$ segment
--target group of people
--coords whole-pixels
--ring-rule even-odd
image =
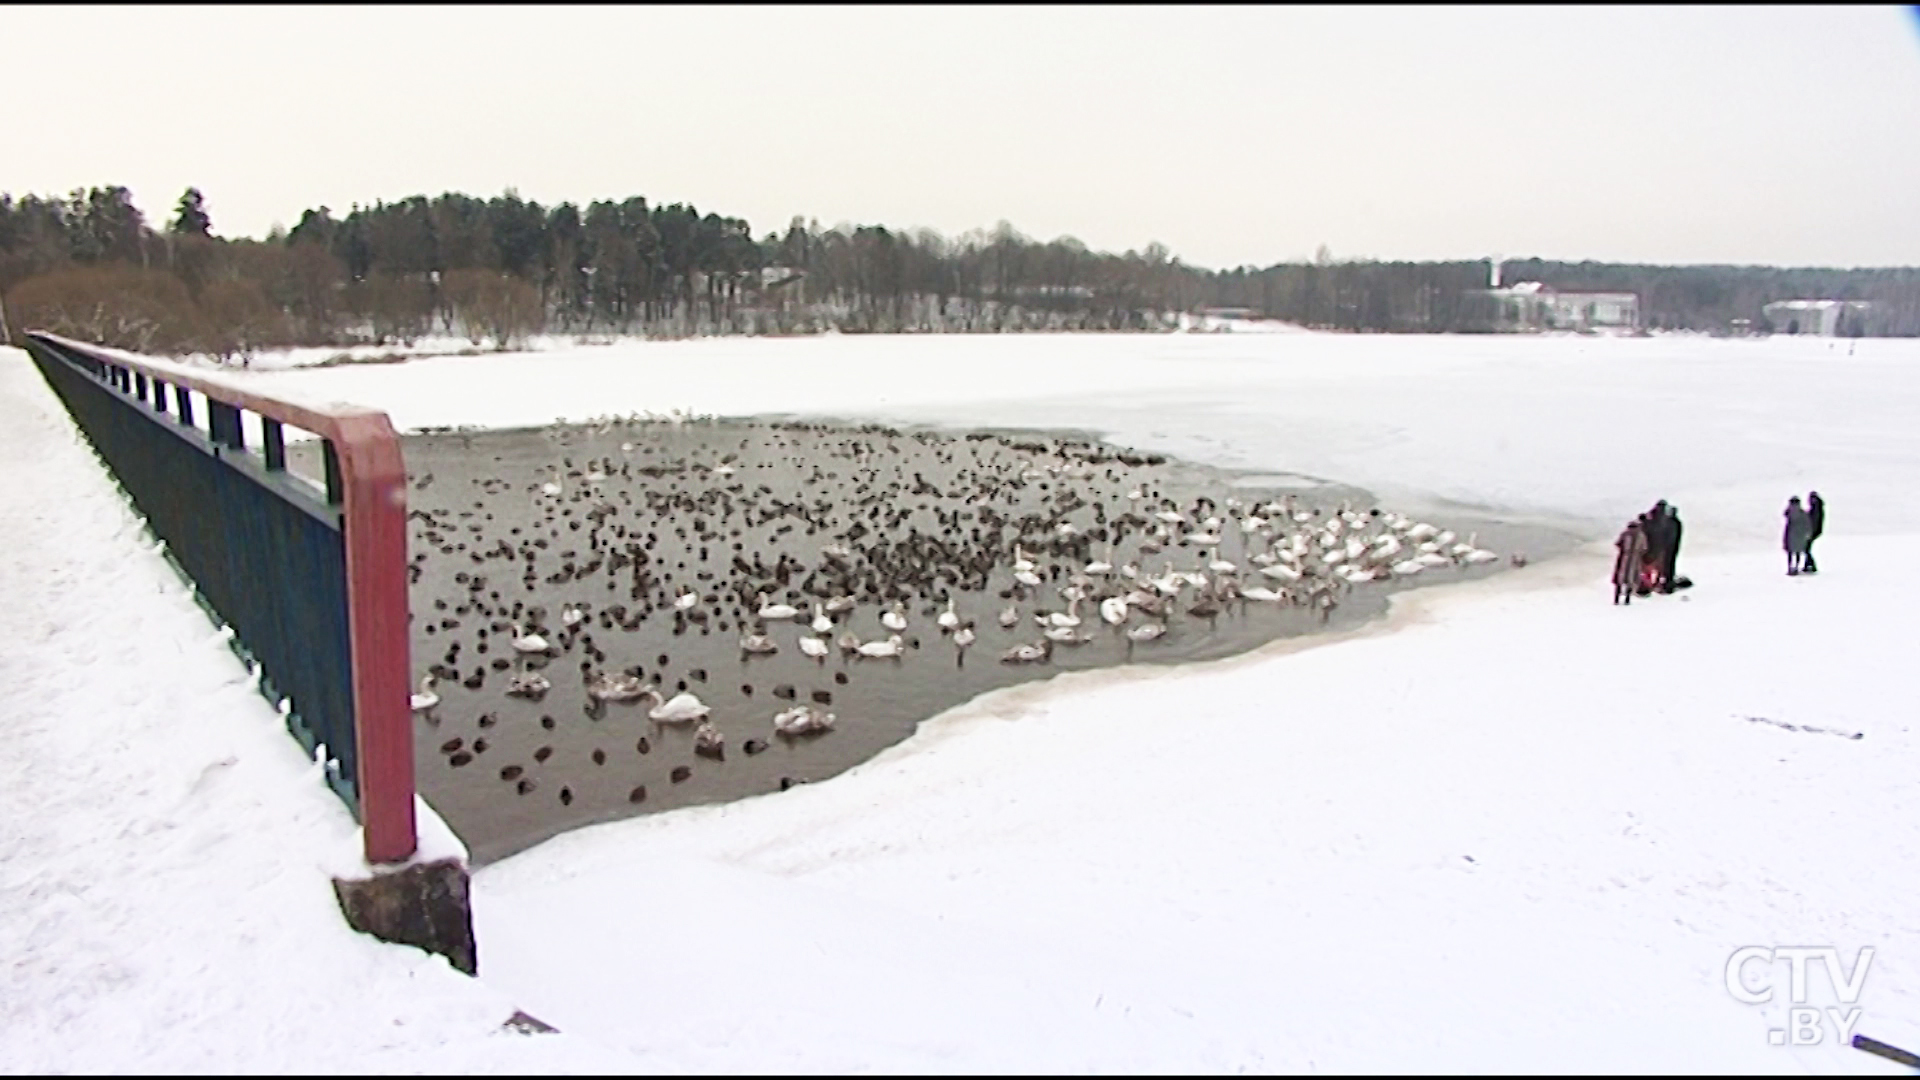
[[[1674,507],[1662,500],[1627,524],[1615,542],[1617,554],[1612,577],[1615,604],[1630,604],[1634,597],[1674,591],[1692,585],[1688,579],[1678,576],[1675,571],[1683,527]],[[1818,572],[1811,548],[1824,531],[1825,505],[1818,491],[1808,493],[1804,506],[1798,494],[1790,498],[1785,511],[1784,547],[1788,555],[1788,576]]]
[[[1677,510],[1663,499],[1629,523],[1616,540],[1617,555],[1612,578],[1615,604],[1629,604],[1635,595],[1646,596],[1656,592],[1670,594],[1677,588],[1685,588],[1692,583],[1677,575],[1676,569],[1683,529]]]
[[[1812,552],[1812,543],[1821,536],[1824,526],[1824,502],[1816,490],[1809,493],[1805,506],[1797,495],[1790,498],[1785,513],[1785,527],[1783,541],[1788,559],[1787,575],[1794,576],[1803,573],[1816,573],[1817,569]]]

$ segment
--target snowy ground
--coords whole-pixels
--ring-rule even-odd
[[[322,877],[351,826],[124,513],[53,399],[16,353],[2,353],[0,544],[20,555],[0,575],[13,611],[0,645],[6,829],[0,878],[0,1060],[8,1070],[1396,1070],[1877,1071],[1887,1063],[1839,1045],[1830,1022],[1818,1047],[1770,1046],[1768,1030],[1787,1027],[1788,965],[1748,965],[1779,988],[1770,1006],[1742,1005],[1723,984],[1726,959],[1739,946],[1874,946],[1857,1031],[1920,1047],[1920,926],[1911,905],[1920,837],[1909,813],[1916,752],[1909,657],[1920,590],[1904,569],[1920,530],[1917,342],[1760,341],[1341,337],[1277,334],[711,340],[254,375],[263,386],[387,407],[401,426],[510,424],[674,408],[1082,427],[1227,466],[1307,472],[1405,493],[1512,507],[1607,529],[1663,494],[1685,514],[1691,593],[1611,608],[1599,549],[1470,585],[1408,594],[1386,626],[1198,667],[1080,674],[979,699],[833,782],[744,802],[621,822],[567,835],[475,875],[481,981],[345,930]],[[1835,507],[1817,578],[1786,579],[1777,542],[1780,504],[1812,485]],[[561,1038],[498,1033],[513,1007],[558,1024]],[[1838,1004],[1816,961],[1807,1003]]]

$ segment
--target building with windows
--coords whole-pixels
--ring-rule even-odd
[[[1860,336],[1864,334],[1871,305],[1864,301],[1798,299],[1777,301],[1763,306],[1763,314],[1774,333],[1826,336]]]

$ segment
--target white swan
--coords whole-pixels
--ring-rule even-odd
[[[1166,625],[1162,623],[1147,623],[1127,629],[1126,634],[1130,641],[1137,642],[1146,642],[1154,640],[1164,635],[1167,631]]]
[[[936,622],[942,631],[950,632],[958,627],[960,622],[954,607],[954,599],[950,596],[947,601],[946,609],[937,616]]]
[[[1041,579],[1031,570],[1015,570],[1014,577],[1016,581],[1027,588],[1038,588],[1041,584]]]
[[[820,604],[816,602],[813,606],[813,618],[810,625],[815,634],[824,635],[830,633],[834,624],[831,618],[826,615]]]
[[[999,613],[998,620],[1002,628],[1011,628],[1019,622],[1019,616],[1017,606],[1010,605]]]
[[[562,609],[561,620],[564,627],[571,628],[578,626],[585,618],[585,612],[578,604],[569,604]]]
[[[1092,640],[1090,636],[1085,635],[1073,627],[1063,626],[1050,626],[1043,631],[1043,636],[1050,641],[1064,644],[1075,645],[1084,644]]]
[[[1031,663],[1045,660],[1050,654],[1052,642],[1044,642],[1040,644],[1018,644],[1002,655],[1002,663]]]
[[[1238,593],[1242,598],[1261,602],[1275,603],[1285,599],[1285,595],[1262,586],[1255,585],[1242,587]]]
[[[1052,627],[1063,628],[1070,628],[1080,626],[1081,620],[1077,613],[1079,599],[1077,595],[1070,599],[1068,611],[1064,613],[1049,613],[1046,617],[1046,623]]]
[[[1118,626],[1127,621],[1129,606],[1127,599],[1122,596],[1114,596],[1101,601],[1099,609],[1102,619],[1110,625]]]
[[[681,692],[671,699],[663,700],[656,688],[647,687],[642,695],[651,699],[654,704],[649,713],[650,719],[661,722],[676,723],[705,718],[712,710],[691,693]]]
[[[1024,553],[1020,545],[1016,543],[1014,554],[1013,569],[1017,572],[1025,571],[1030,573],[1037,567]]]
[[[835,722],[834,714],[817,709],[809,705],[797,705],[774,715],[772,723],[776,733],[787,736],[797,736],[830,730]]]
[[[770,655],[778,652],[778,644],[765,634],[750,634],[742,637],[740,645],[743,652],[758,655]]]
[[[907,621],[903,610],[899,604],[895,604],[892,608],[882,614],[880,620],[883,626],[890,631],[898,632],[906,629]]]
[[[521,653],[531,654],[548,652],[550,648],[548,641],[541,635],[525,632],[518,623],[512,625],[514,636],[512,645],[515,650]]]
[[[956,646],[963,649],[972,644],[976,637],[974,629],[970,626],[963,626],[954,633],[952,640]]]
[[[1214,558],[1208,564],[1208,569],[1217,574],[1234,574],[1238,572],[1238,566],[1230,561],[1224,559],[1216,548],[1213,552]]]
[[[692,591],[686,591],[676,597],[673,605],[676,610],[683,612],[691,609],[699,603],[699,597],[697,593]]]
[[[809,657],[822,660],[828,655],[830,646],[824,638],[815,636],[803,636],[798,641],[798,646],[802,653]]]
[[[763,592],[759,595],[760,607],[757,613],[759,618],[771,621],[781,621],[794,619],[802,614],[799,609],[791,605],[783,603],[768,603],[768,594]]]
[[[1088,576],[1104,576],[1113,572],[1112,555],[1112,545],[1108,544],[1106,551],[1106,556],[1102,559],[1090,562],[1085,566],[1084,571]]]
[[[882,641],[867,642],[860,645],[857,651],[861,656],[871,658],[897,658],[902,655],[903,640],[897,633]]]
[[[433,689],[438,680],[433,674],[426,674],[421,680],[418,691],[411,696],[411,710],[416,713],[428,712],[438,705],[441,699]]]

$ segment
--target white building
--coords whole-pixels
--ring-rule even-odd
[[[1776,301],[1763,306],[1763,313],[1775,333],[1837,336],[1866,315],[1871,305],[1865,301],[1820,300],[1800,299]]]
[[[1625,292],[1557,292],[1538,282],[1521,282],[1510,286],[1487,289],[1485,295],[1493,302],[1490,312],[1491,330],[1633,330],[1639,327],[1638,295]]]

